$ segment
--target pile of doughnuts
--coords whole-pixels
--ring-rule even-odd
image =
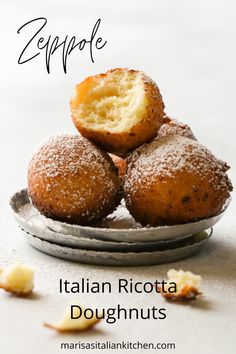
[[[164,111],[164,104],[159,90],[155,82],[142,72],[128,69],[118,68],[105,73],[89,77],[76,86],[70,103],[73,122],[79,133],[75,135],[62,134],[51,138],[42,144],[37,150],[30,161],[28,171],[28,193],[31,201],[41,214],[56,220],[83,225],[94,225],[116,209],[123,197],[127,208],[135,220],[145,226],[171,225],[185,223],[213,216],[219,213],[232,191],[232,185],[226,173],[230,166],[218,159],[205,147],[198,142],[189,126],[167,116]]]

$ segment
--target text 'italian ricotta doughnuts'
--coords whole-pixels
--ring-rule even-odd
[[[160,92],[155,82],[142,72],[138,71],[118,68],[111,70],[105,73],[89,77],[75,87],[74,94],[71,100],[71,109],[73,122],[78,130],[83,136],[92,140],[109,152],[122,156],[126,154],[144,143],[152,140],[157,134],[158,130],[162,123],[164,106]]]
[[[50,139],[41,145],[30,161],[28,171],[28,193],[34,206],[44,215],[51,218],[72,223],[77,223],[83,225],[89,225],[100,220],[114,210],[120,201],[120,182],[115,165],[109,155],[86,139],[80,136],[68,135],[58,135]]]
[[[226,163],[218,159],[206,148],[196,141],[184,137],[171,135],[154,140],[149,144],[144,145],[131,154],[127,159],[127,168],[124,185],[124,190],[126,205],[132,216],[139,222],[144,225],[167,225],[185,223],[204,218],[211,217],[219,212],[232,191],[232,186],[226,172],[230,168]]]

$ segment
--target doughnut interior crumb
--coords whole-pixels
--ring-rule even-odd
[[[1,288],[7,291],[20,296],[21,295],[26,296],[31,294],[34,286],[34,273],[33,269],[29,267],[19,263],[17,263],[13,265],[9,267],[8,267],[0,272],[0,288]]]
[[[190,271],[186,271],[180,270],[170,269],[167,274],[168,279],[168,283],[173,282],[175,282],[177,287],[177,292],[175,293],[168,293],[161,292],[162,296],[170,300],[184,301],[185,300],[192,300],[196,299],[197,296],[201,294],[200,289],[201,280],[202,280],[201,276],[195,274]]]
[[[146,109],[147,100],[145,94],[143,75],[142,73],[130,70],[121,70],[108,71],[107,75],[103,74],[87,78],[84,82],[76,86],[72,100],[72,109],[77,118],[78,122],[82,124],[86,128],[94,130],[104,130],[110,132],[117,133],[128,130],[133,126],[138,123],[143,116]]]
[[[45,322],[44,325],[45,326],[49,328],[53,329],[59,332],[80,332],[88,330],[94,326],[94,325],[100,321],[96,316],[91,317],[93,318],[88,319],[84,317],[83,312],[79,319],[71,319],[71,312],[70,307],[68,307],[65,312],[61,319],[56,323],[51,323]],[[76,308],[73,312],[74,316],[75,317],[79,315],[80,310]],[[80,307],[83,309],[82,305]]]

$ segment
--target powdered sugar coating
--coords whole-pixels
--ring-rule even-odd
[[[186,137],[190,139],[197,140],[194,135],[191,129],[187,124],[183,123],[176,119],[165,116],[163,119],[163,123],[158,132],[157,138],[168,135],[177,135]]]
[[[89,224],[99,220],[114,210],[120,199],[120,181],[115,167],[111,159],[106,153],[86,139],[78,135],[69,135],[63,134],[51,138],[42,144],[37,150],[30,162],[28,173],[28,186],[30,198],[39,211],[45,215],[56,219],[85,224]]]
[[[166,223],[179,223],[206,217],[212,216],[220,210],[232,189],[232,185],[226,173],[229,167],[226,163],[218,159],[205,147],[196,141],[180,136],[169,135],[155,140],[150,143],[144,145],[131,154],[127,160],[127,173],[125,177],[124,187],[126,203],[128,209],[136,220],[144,224],[150,220],[150,224],[153,225],[157,222],[161,224]]]
[[[215,174],[221,177],[220,184],[215,185],[215,188],[228,185],[228,177],[225,172],[229,169],[227,163],[217,159],[207,148],[197,142],[196,142],[184,137],[174,136],[167,136],[144,145],[135,151],[128,159],[128,165],[131,167],[130,172],[132,172],[132,178],[135,180],[142,178],[160,175],[172,178],[175,178],[176,172],[185,170],[198,175],[202,178],[212,170]],[[125,182],[127,183],[132,183],[130,179]],[[211,183],[215,184],[214,179]]]

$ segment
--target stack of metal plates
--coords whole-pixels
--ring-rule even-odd
[[[31,205],[26,189],[19,191],[11,197],[10,204],[16,220],[23,231],[28,243],[37,249],[45,253],[50,255],[83,263],[118,266],[130,266],[159,264],[175,261],[189,257],[200,251],[212,234],[212,226],[220,220],[224,213],[230,201],[226,203],[221,212],[213,217],[190,223],[170,226],[144,227],[134,221],[123,204],[120,205],[115,212],[94,226],[87,226],[73,225],[53,220],[43,216]]]

